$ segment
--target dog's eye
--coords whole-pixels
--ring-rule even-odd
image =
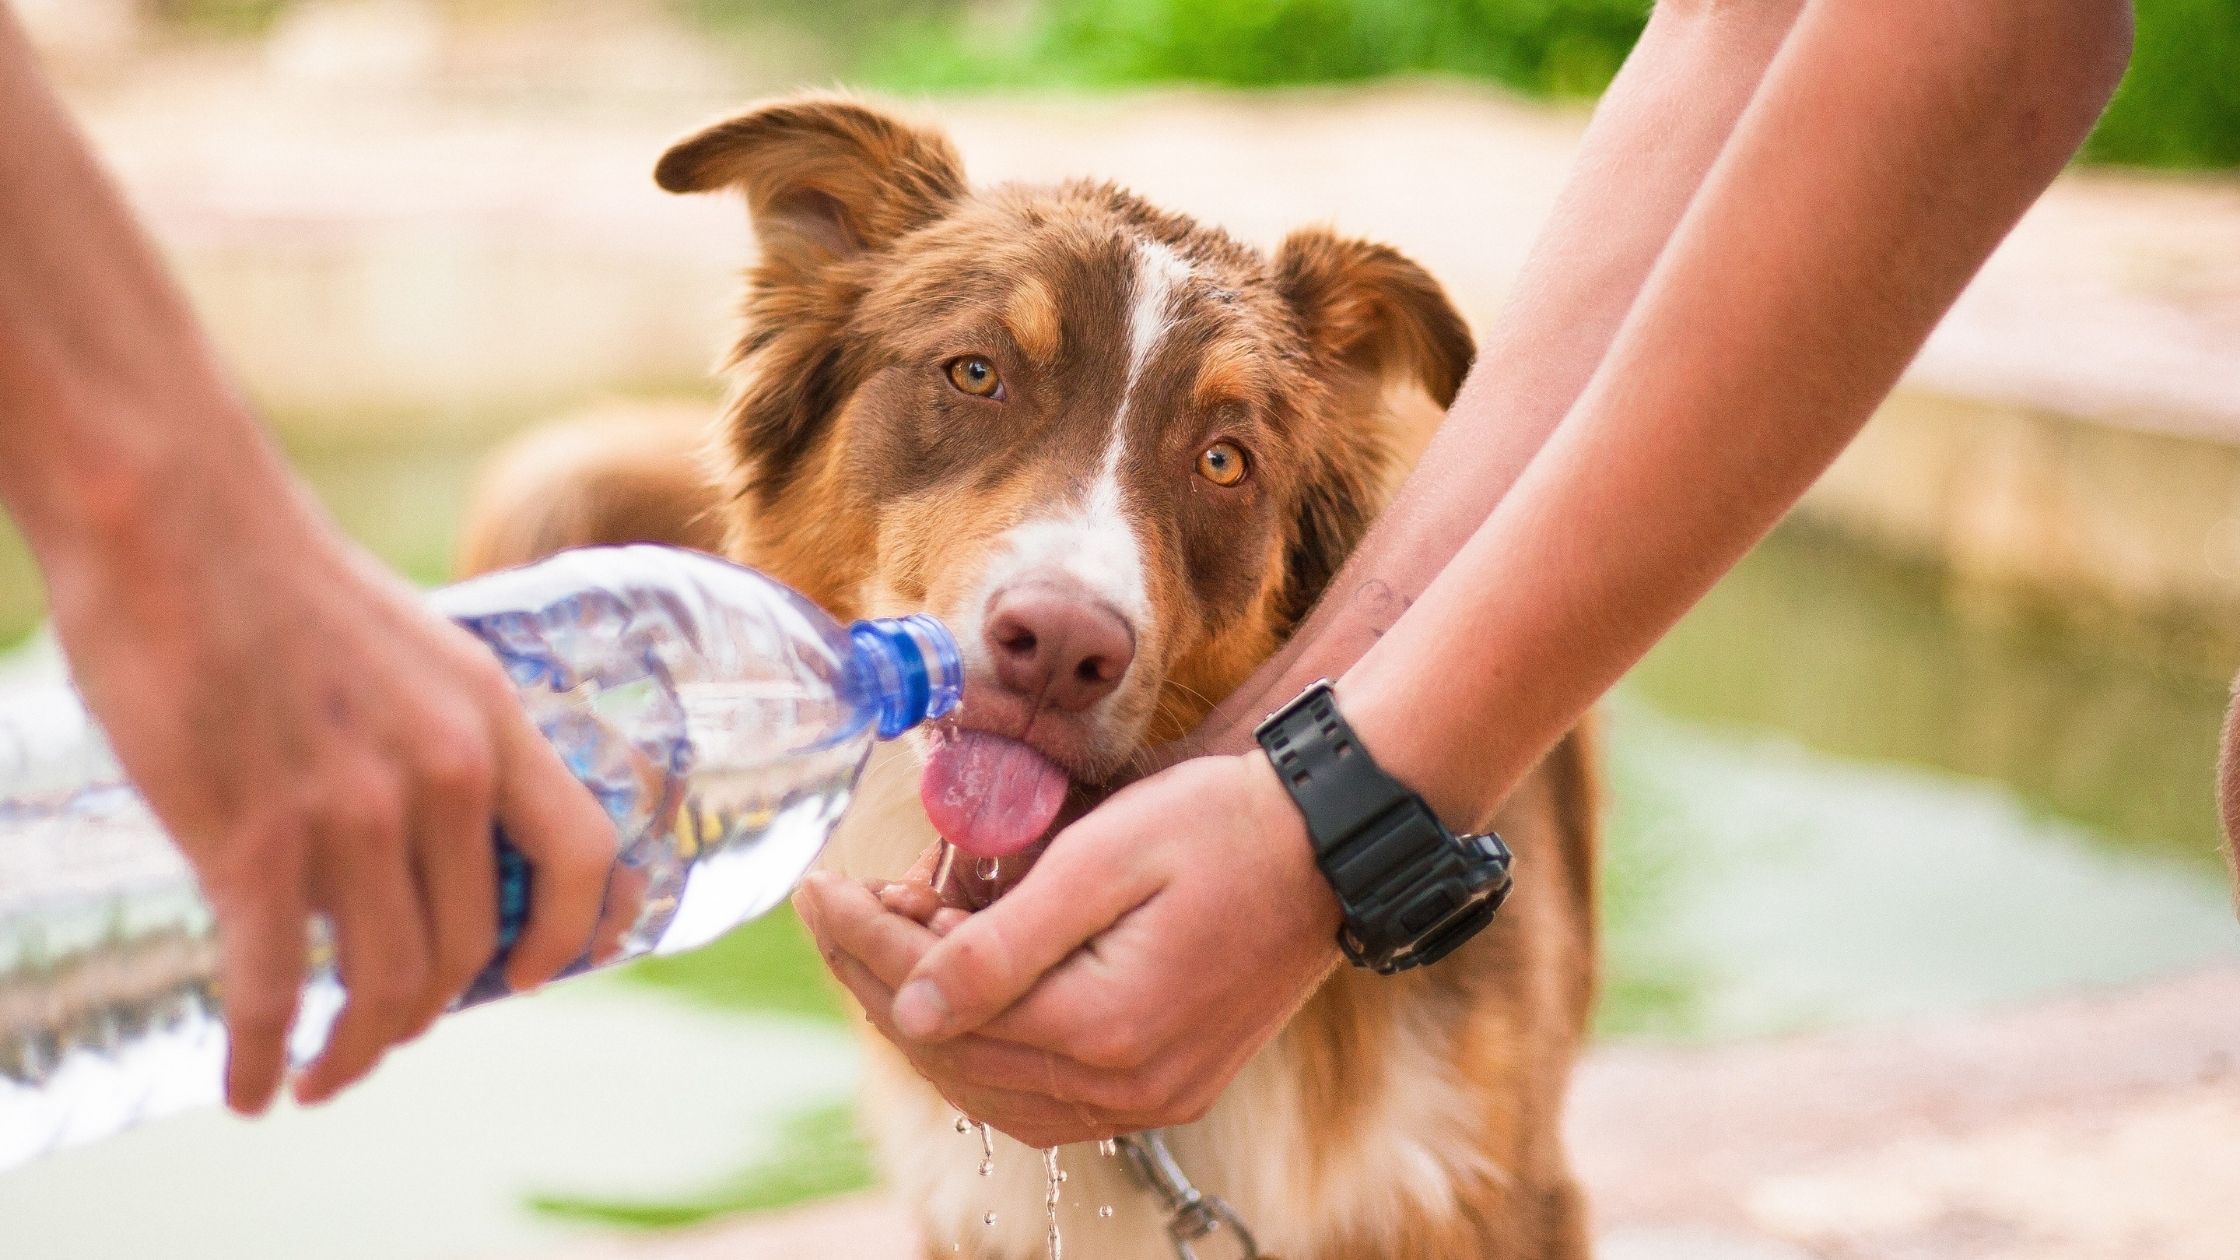
[[[983,356],[970,355],[951,360],[945,367],[946,378],[957,390],[972,396],[984,398],[1000,398],[1002,391],[1001,379],[993,363]]]
[[[1198,456],[1197,471],[1205,478],[1219,486],[1232,487],[1243,481],[1247,472],[1247,462],[1244,451],[1232,442],[1218,440]]]

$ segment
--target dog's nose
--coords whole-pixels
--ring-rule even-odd
[[[1115,610],[1086,593],[1051,583],[1035,582],[1010,586],[993,595],[986,610],[984,636],[1000,681],[1006,688],[1069,712],[1082,712],[1112,693],[1126,674],[1133,657],[1134,637],[1130,626]]]

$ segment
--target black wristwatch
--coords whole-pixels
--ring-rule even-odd
[[[1337,895],[1345,917],[1338,941],[1350,962],[1386,975],[1438,961],[1473,937],[1491,921],[1511,888],[1511,853],[1496,833],[1457,837],[1447,829],[1420,796],[1380,768],[1337,710],[1331,682],[1322,678],[1260,724],[1254,733],[1306,823],[1319,867]]]

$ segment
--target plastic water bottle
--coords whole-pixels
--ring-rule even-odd
[[[624,939],[621,958],[693,949],[777,905],[806,873],[847,803],[873,744],[950,711],[961,696],[961,666],[949,631],[927,616],[840,625],[799,595],[762,575],[703,555],[654,547],[582,550],[438,591],[435,606],[492,647],[535,720],[618,829],[618,863],[645,892],[642,911]],[[128,782],[75,695],[61,687],[11,701],[0,715],[0,1168],[221,1096],[225,1043],[217,999],[214,924],[187,865]],[[316,929],[290,1057],[307,1063],[323,1044],[343,999],[329,948]],[[501,950],[519,933],[527,901],[528,868],[499,836]],[[496,961],[460,1005],[504,996]]]

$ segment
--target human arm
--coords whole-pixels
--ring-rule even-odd
[[[1667,0],[1656,7],[1636,47],[1597,105],[1564,187],[1461,391],[1421,457],[1297,632],[1169,753],[1169,757],[1251,750],[1256,723],[1316,678],[1339,674],[1386,632],[1493,511],[1582,393],[1604,357],[1652,268],[1756,89],[1805,0],[1768,0],[1739,4],[1702,0]]]
[[[0,7],[0,492],[38,560],[74,679],[136,784],[187,856],[219,918],[222,993],[229,1036],[228,1101],[242,1112],[261,1111],[279,1085],[314,911],[331,919],[348,1003],[321,1058],[297,1083],[298,1097],[316,1102],[366,1073],[388,1047],[424,1028],[490,958],[495,944],[494,816],[536,867],[536,904],[507,974],[521,987],[547,980],[591,938],[613,852],[612,828],[527,721],[488,651],[427,611],[414,592],[341,537],[293,477],[215,360],[184,301],[50,92],[19,25]]]
[[[1386,615],[1422,593],[1395,621],[1362,615],[1350,640],[1325,629],[1244,707],[1253,716],[1304,678],[1335,672],[1351,723],[1383,763],[1461,828],[1479,824],[1549,745],[1787,509],[1879,403],[1943,311],[2081,141],[2119,77],[2128,48],[2129,8],[2101,0],[1949,6],[1924,0],[1868,6],[1815,1],[1797,19],[1681,215],[1583,392],[1499,504],[1448,528],[1466,540],[1441,569],[1435,532],[1398,515],[1393,554],[1432,553],[1428,584],[1373,568],[1341,575],[1337,599],[1382,580],[1401,598],[1377,601]],[[825,938],[861,963],[858,992],[938,1085],[1003,1108],[978,1114],[1038,1143],[1198,1114],[1329,966],[1330,894],[1316,886],[1300,822],[1257,754],[1200,758],[1127,789],[1062,836],[1016,891],[939,938],[846,884],[820,884],[813,913]],[[1449,460],[1497,480],[1508,465],[1461,446]],[[1192,818],[1190,800],[1223,799],[1219,816]],[[1476,421],[1471,389],[1447,423]],[[1497,341],[1478,374],[1508,370]],[[1266,888],[1233,878],[1238,863],[1272,881]]]

